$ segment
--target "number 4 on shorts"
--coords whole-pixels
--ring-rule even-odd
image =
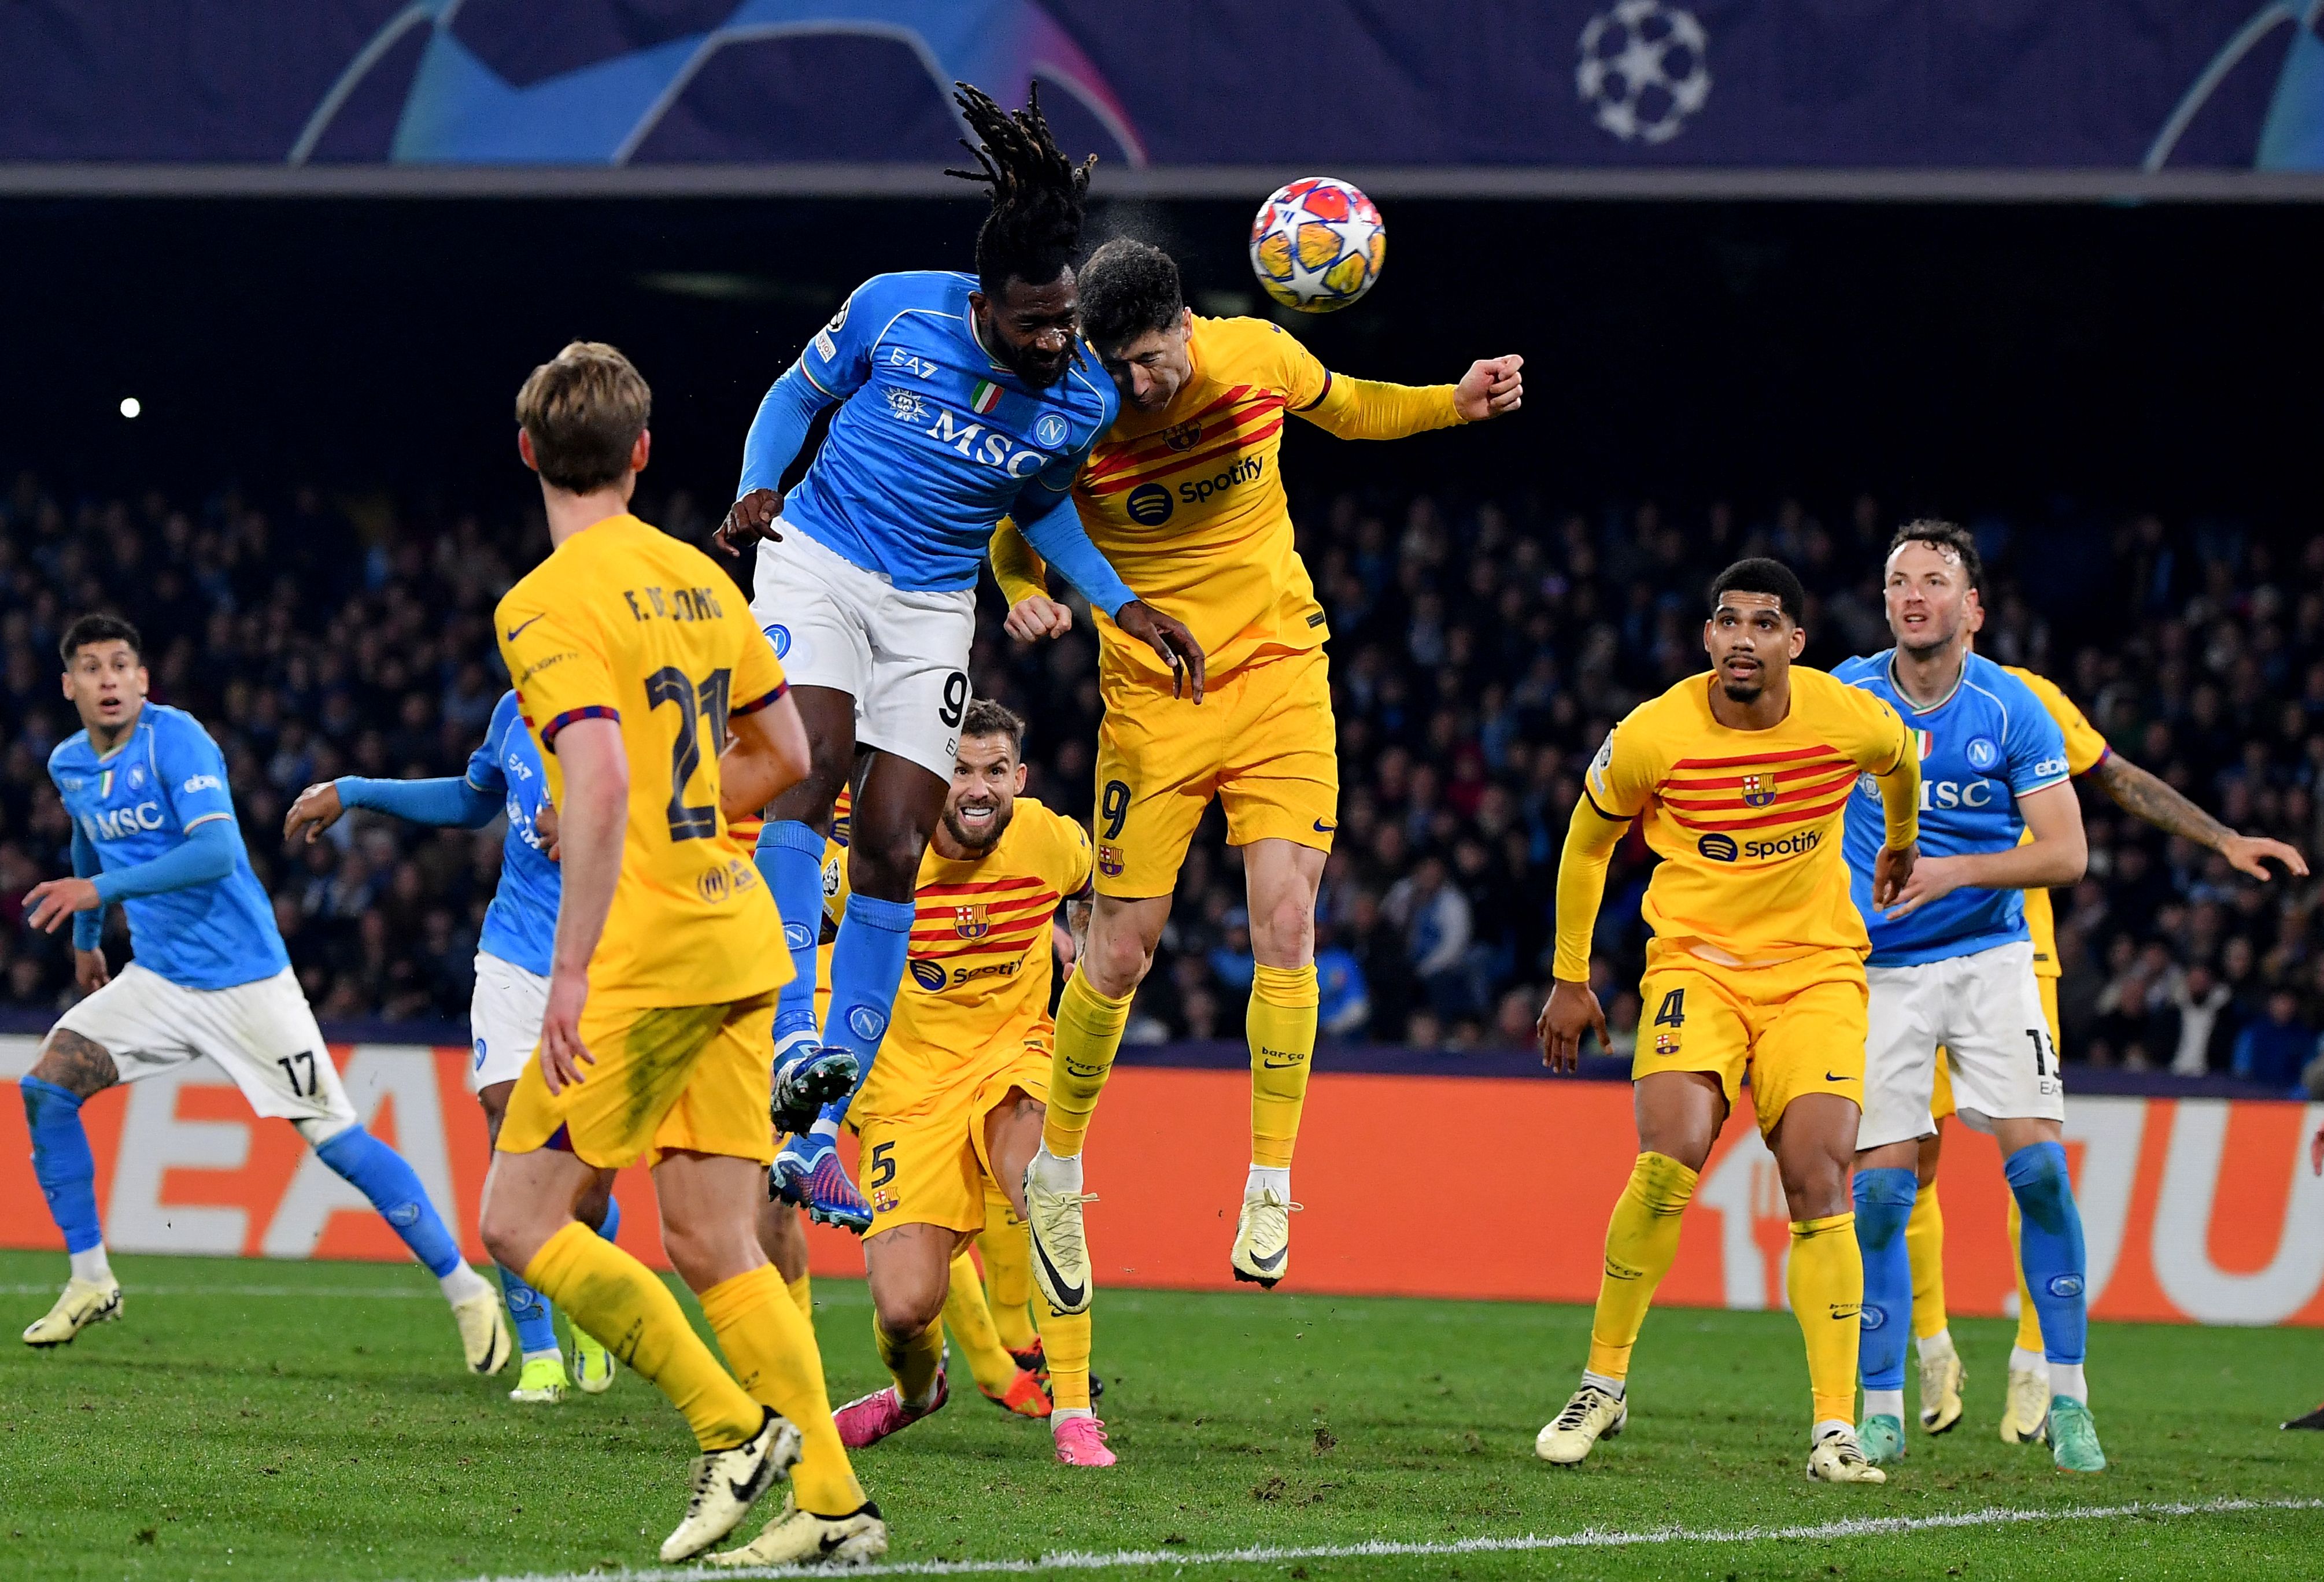
[[[1684,1022],[1683,1001],[1684,989],[1670,989],[1664,997],[1654,1018],[1654,1026],[1683,1027]]]

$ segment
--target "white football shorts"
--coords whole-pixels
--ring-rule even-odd
[[[1997,1119],[2015,1118],[2064,1119],[2064,1089],[2034,970],[2034,946],[2021,940],[1946,960],[1910,966],[1867,967],[1868,993],[1864,1111],[1857,1144],[1860,1150],[1920,1138],[1936,1130],[1931,1107],[1937,1051],[1945,1052],[1958,1113],[1972,1128],[1990,1132]]]
[[[472,1091],[517,1079],[538,1046],[545,1009],[549,979],[482,951],[475,957],[475,983],[471,1001],[472,1062],[467,1082]]]
[[[883,750],[917,763],[950,782],[969,696],[968,662],[974,632],[974,591],[912,592],[897,589],[885,575],[861,568],[779,519],[782,539],[760,542],[752,612],[775,648],[789,685],[828,687],[854,698],[857,745]]]
[[[290,1120],[355,1123],[356,1117],[298,980],[289,968],[272,977],[217,990],[182,987],[133,961],[105,986],[68,1010],[55,1024],[106,1049],[124,1083],[131,1083],[207,1057],[232,1079],[257,1115]]]

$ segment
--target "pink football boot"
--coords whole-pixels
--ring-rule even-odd
[[[1102,1467],[1116,1465],[1118,1457],[1107,1448],[1102,1421],[1088,1414],[1052,1419],[1056,1459],[1063,1464],[1074,1467]]]
[[[948,1389],[944,1370],[939,1369],[934,1402],[924,1410],[915,1412],[905,1406],[893,1385],[869,1393],[835,1410],[833,1417],[844,1447],[856,1450],[873,1444],[940,1409],[948,1398]]]

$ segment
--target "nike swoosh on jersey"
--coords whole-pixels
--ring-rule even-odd
[[[1828,1081],[1840,1082],[1851,1081],[1858,1080],[1855,1076],[1826,1072],[1824,1079]]]
[[[1038,1234],[1033,1232],[1028,1237],[1035,1255],[1039,1258],[1052,1285],[1065,1300],[1063,1305],[1077,1307],[1084,1294],[1083,1288],[1066,1286],[1047,1254]]]
[[[530,625],[544,618],[544,615],[539,614],[504,632],[504,640],[513,641],[525,630]]]
[[[1314,830],[1318,832],[1334,832],[1336,829],[1336,823],[1328,823],[1319,819],[1314,822]]]

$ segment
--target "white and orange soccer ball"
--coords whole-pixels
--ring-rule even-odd
[[[1316,313],[1338,310],[1358,301],[1378,280],[1385,257],[1385,225],[1376,205],[1351,183],[1328,177],[1305,177],[1282,187],[1263,202],[1254,220],[1250,244],[1251,265],[1261,286],[1275,301],[1299,311]]]

